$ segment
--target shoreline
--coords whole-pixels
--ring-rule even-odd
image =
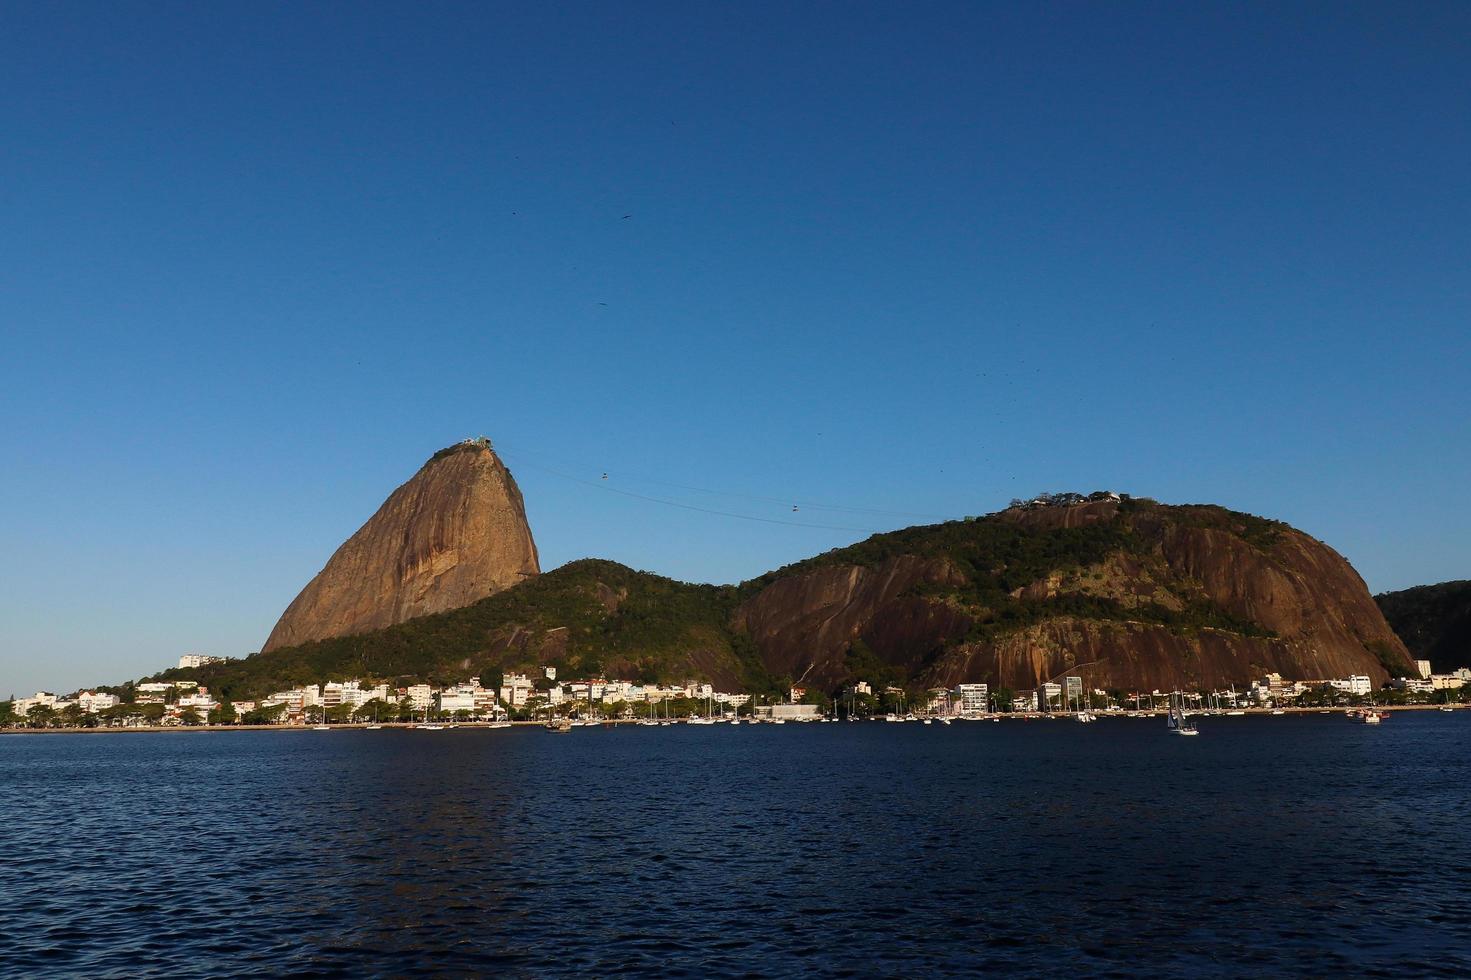
[[[318,730],[313,725],[220,725],[69,728],[0,728],[0,736],[19,735],[83,735],[128,734],[262,732],[306,732]],[[1285,717],[1295,715],[1343,714],[1360,709],[1342,707],[1320,708],[1282,708],[1283,715],[1274,715],[1274,709],[1264,708],[1232,709],[1242,711],[1242,715],[1214,715],[1210,717]],[[1014,712],[963,718],[951,715],[951,721],[1031,721],[1072,718],[1070,713]],[[1165,712],[1161,709],[1156,711],[1126,712],[1095,712],[1097,719],[1140,720],[1165,716]],[[1374,706],[1376,711],[1387,712],[1439,711],[1445,704]],[[367,722],[332,724],[329,731],[366,731],[373,723]],[[381,729],[415,730],[423,726],[417,722],[377,722]],[[506,730],[490,728],[491,722],[446,722],[457,729]],[[598,722],[598,727],[637,726],[641,719],[611,719]],[[512,728],[545,728],[546,721],[511,721]],[[1454,711],[1471,710],[1465,702],[1450,705]],[[771,722],[741,719],[741,725],[754,724],[765,725]],[[885,720],[878,718],[857,719],[861,722]],[[791,721],[795,725],[812,724],[808,722]],[[687,724],[681,719],[674,721],[676,725]],[[940,716],[931,716],[929,720],[940,720]]]

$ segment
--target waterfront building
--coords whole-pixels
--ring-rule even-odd
[[[601,699],[605,703],[632,700],[634,691],[638,690],[631,682],[623,681],[610,681],[603,686]]]
[[[32,708],[39,706],[56,709],[58,700],[56,695],[45,692],[37,692],[33,697],[13,699],[12,710],[15,715],[21,717],[28,715]]]
[[[169,706],[168,716],[177,718],[185,711],[191,708],[197,713],[201,720],[206,719],[209,713],[220,706],[217,701],[204,692],[180,696],[175,704]]]
[[[1054,702],[1060,702],[1063,688],[1056,682],[1044,682],[1037,690],[1041,710],[1050,710]]]
[[[1034,691],[1030,692],[1025,692],[1013,698],[1011,705],[1013,711],[1029,711],[1033,712],[1037,711],[1039,707],[1038,692]]]
[[[1428,660],[1417,660],[1415,662],[1420,678],[1428,680],[1431,676],[1432,672],[1431,662]]]
[[[261,706],[267,708],[281,705],[285,707],[285,714],[288,718],[301,716],[305,705],[305,690],[298,688],[274,693],[261,701]]]
[[[984,683],[959,684],[958,689],[961,699],[961,712],[966,714],[986,713],[989,707],[989,692],[988,685]]]
[[[119,703],[119,698],[113,694],[84,691],[77,696],[77,702],[83,711],[89,713],[94,713],[114,707]]]
[[[404,693],[410,703],[410,707],[415,711],[424,711],[433,705],[433,692],[429,684],[418,684],[407,687]]]
[[[449,713],[461,711],[474,712],[476,708],[473,689],[467,686],[461,685],[454,688],[443,690],[440,695],[440,710]]]
[[[521,674],[506,674],[499,692],[501,701],[513,707],[522,707],[535,689],[529,677]]]
[[[1326,682],[1332,687],[1351,695],[1362,696],[1370,694],[1373,690],[1371,679],[1365,675],[1353,675],[1346,679],[1333,679]]]

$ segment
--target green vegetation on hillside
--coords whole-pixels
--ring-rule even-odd
[[[965,579],[963,585],[922,585],[913,593],[954,606],[973,623],[967,641],[990,640],[1049,619],[1149,622],[1185,632],[1211,628],[1256,637],[1273,635],[1258,625],[1229,615],[1164,567],[1152,529],[1163,521],[1227,531],[1265,551],[1277,540],[1286,525],[1209,506],[1167,507],[1144,499],[1119,503],[1116,517],[1066,528],[1046,516],[1002,514],[888,532],[777,570],[737,586],[685,584],[599,559],[574,562],[467,607],[364,634],[313,642],[191,671],[166,671],[158,679],[194,678],[226,700],[253,699],[284,688],[340,677],[446,684],[474,676],[496,681],[505,672],[555,665],[561,678],[608,674],[646,682],[682,681],[691,677],[729,682],[749,691],[774,691],[785,681],[768,673],[752,641],[729,626],[736,608],[779,579],[832,565],[875,566],[902,555],[944,560]],[[1111,557],[1121,555],[1169,585],[1181,608],[1170,608],[1144,595],[1134,602],[1085,593],[1072,586],[1040,598],[1026,598],[1023,589],[1055,573],[1104,580]],[[884,677],[871,650],[855,643],[849,665],[866,676]]]
[[[313,642],[193,670],[164,671],[157,679],[194,678],[227,700],[257,698],[272,691],[331,678],[359,677],[446,684],[486,674],[546,665],[557,666],[561,677],[595,675],[613,668],[646,681],[681,681],[689,674],[686,653],[701,650],[736,677],[746,678],[758,661],[748,646],[736,650],[727,626],[737,595],[731,587],[684,584],[603,560],[577,561],[462,609],[412,620],[374,632]],[[566,629],[565,646],[549,631]]]
[[[1076,572],[1103,563],[1111,554],[1126,553],[1148,564],[1159,564],[1149,545],[1134,531],[1131,515],[1160,512],[1189,526],[1208,527],[1233,533],[1259,548],[1269,548],[1285,525],[1212,506],[1167,507],[1143,499],[1121,503],[1118,519],[1072,527],[1050,527],[1008,520],[999,515],[909,528],[888,533],[790,565],[742,585],[743,594],[751,595],[780,578],[832,565],[875,566],[903,554],[946,560],[966,577],[966,585],[922,585],[913,590],[914,594],[951,602],[973,618],[968,642],[984,641],[1059,616],[1093,620],[1149,622],[1183,630],[1216,629],[1254,637],[1274,636],[1271,631],[1232,615],[1202,596],[1188,596],[1179,611],[1149,601],[1129,607],[1115,600],[1074,593],[1039,599],[1023,599],[1017,592],[1054,572]]]
[[[1389,624],[1415,659],[1429,659],[1435,671],[1449,671],[1471,663],[1471,581],[1460,580],[1380,594],[1374,597]]]
[[[1169,518],[1176,524],[1228,532],[1261,551],[1267,552],[1279,541],[1283,532],[1291,528],[1285,523],[1212,505],[1176,505],[1168,508]],[[1132,501],[1124,505],[1123,511],[1126,515],[1161,506],[1152,502]]]

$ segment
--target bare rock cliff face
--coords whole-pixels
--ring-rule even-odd
[[[538,554],[526,519],[522,497],[513,477],[484,440],[462,443],[436,454],[413,478],[393,492],[376,513],[334,553],[328,562],[287,608],[263,647],[263,652],[318,639],[354,634],[389,626],[409,619],[465,606],[539,574]]]
[[[764,666],[774,674],[791,676],[795,681],[826,680],[844,676],[844,655],[852,641],[867,631],[899,626],[903,647],[923,654],[925,646],[937,644],[956,629],[963,636],[966,626],[940,614],[941,623],[927,622],[943,611],[920,599],[900,596],[922,583],[956,584],[963,579],[946,561],[906,555],[890,559],[873,568],[854,566],[831,566],[776,581],[735,612],[732,627],[750,636],[761,652]]]

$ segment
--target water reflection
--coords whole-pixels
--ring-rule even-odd
[[[864,974],[994,970],[1126,972],[1149,968],[1188,974],[1372,972],[1463,974],[1470,970],[1471,891],[1458,871],[1467,865],[1467,716],[1400,715],[1377,731],[1329,717],[1205,720],[1200,740],[1167,739],[1151,724],[870,725],[579,730],[566,737],[536,731],[334,732],[4,737],[0,742],[6,848],[0,938],[11,970],[95,975],[293,973],[322,974],[647,972]]]

